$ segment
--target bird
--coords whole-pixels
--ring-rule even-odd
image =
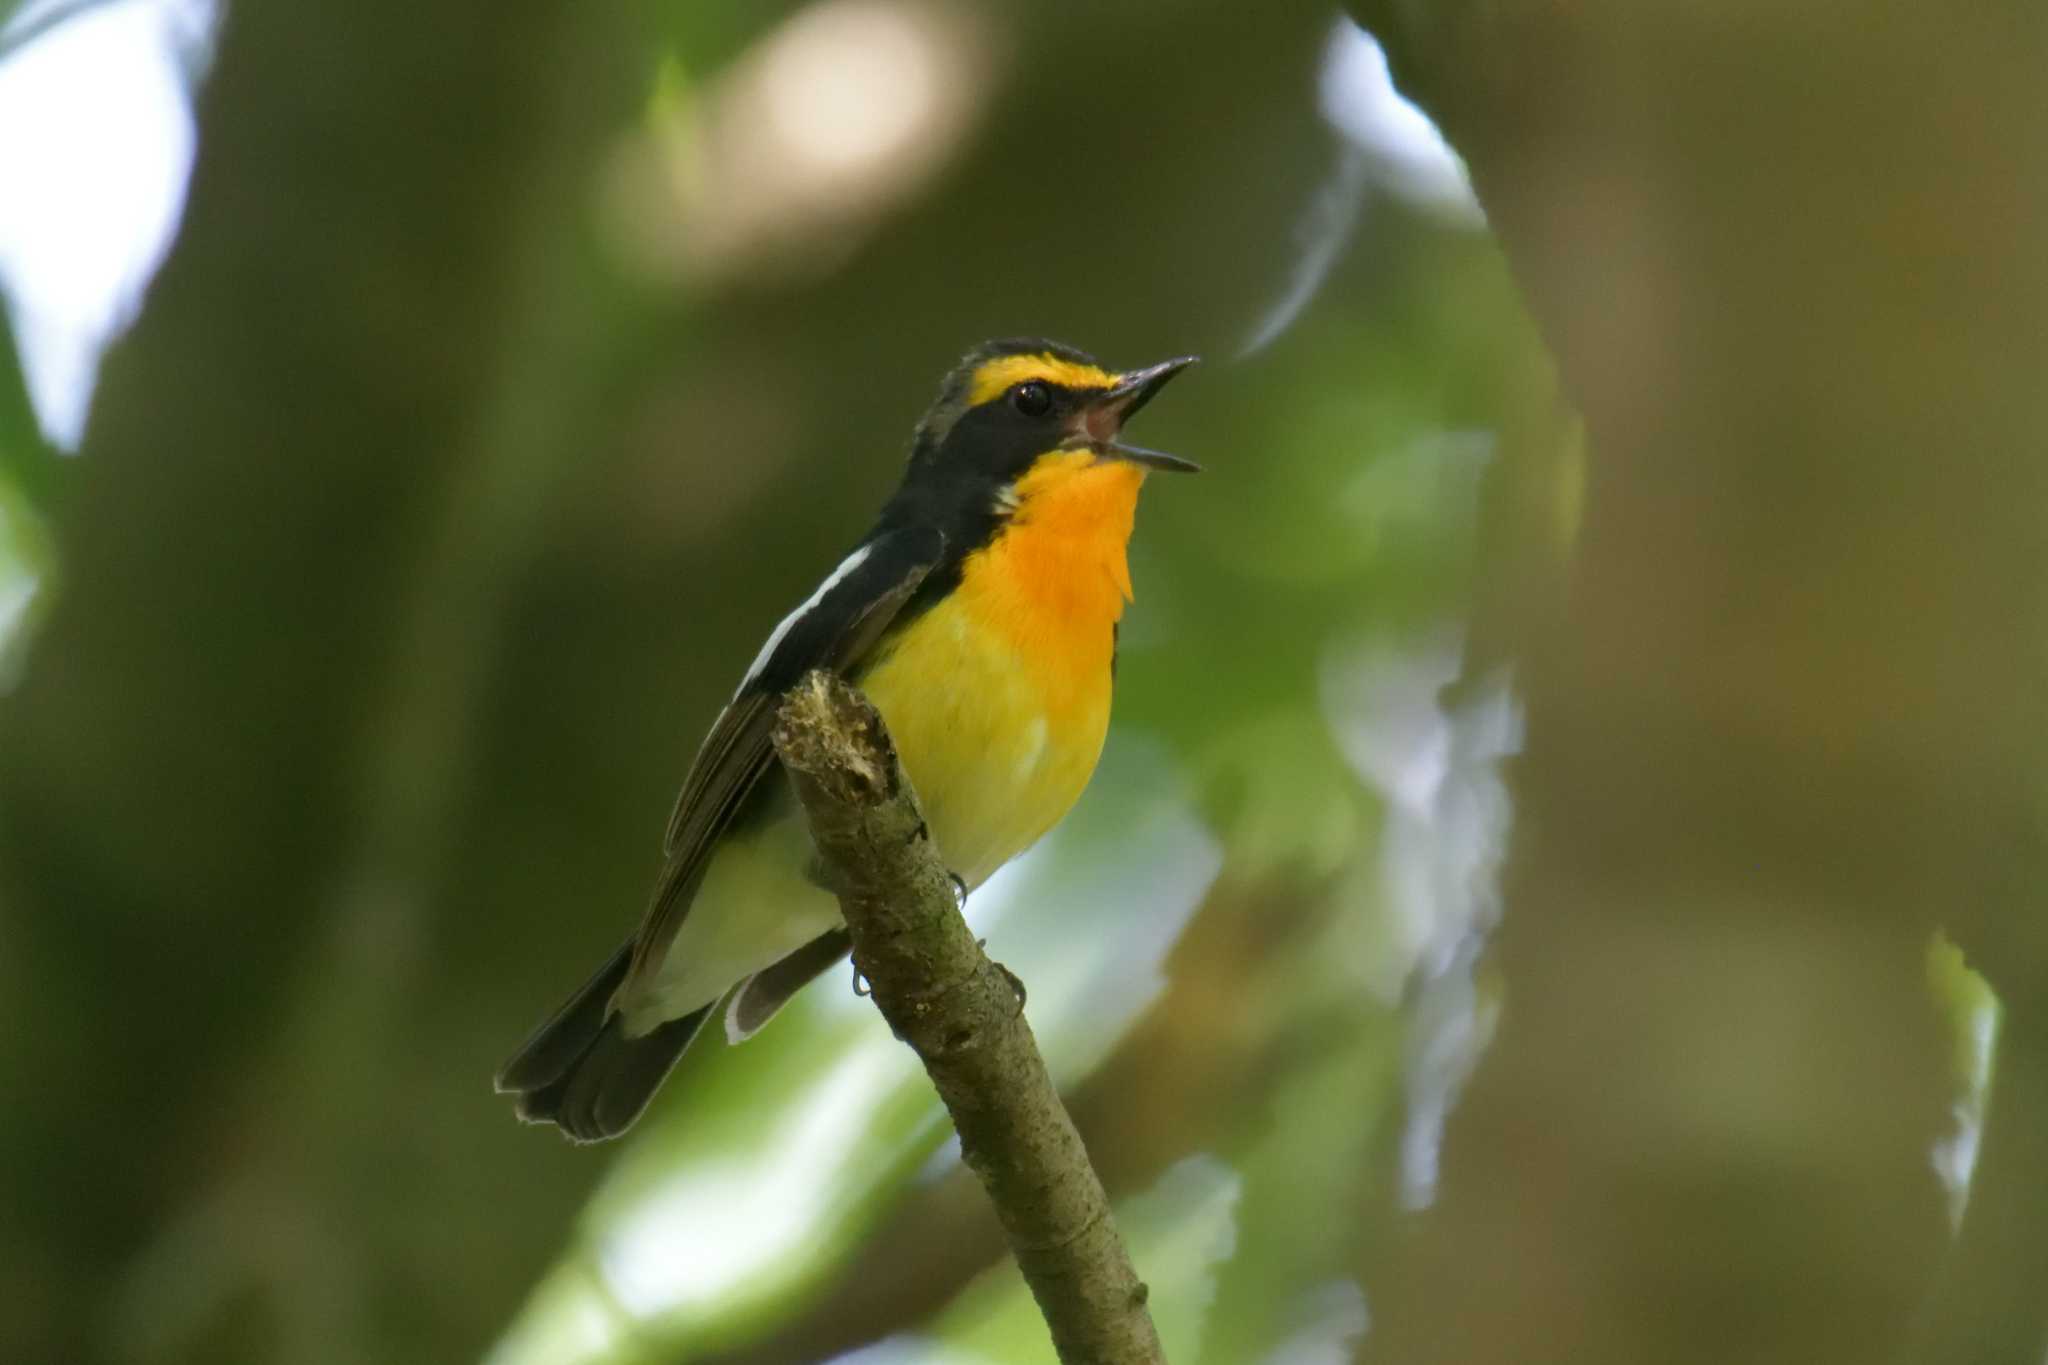
[[[781,697],[812,669],[831,669],[861,689],[881,714],[923,809],[927,829],[963,897],[1046,834],[1077,801],[1097,765],[1109,724],[1119,622],[1133,593],[1126,555],[1140,489],[1150,471],[1197,471],[1194,461],[1124,442],[1122,427],[1197,356],[1118,373],[1071,346],[1039,338],[1008,338],[978,345],[950,370],[914,432],[901,480],[869,531],[803,602],[774,628],[700,746],[667,824],[661,869],[638,930],[527,1040],[495,1076],[525,1122],[552,1124],[577,1144],[613,1139],[629,1129],[722,1000],[728,1042],[751,1038],[798,990],[846,957],[851,945],[836,899],[823,883],[802,811],[769,739]]]

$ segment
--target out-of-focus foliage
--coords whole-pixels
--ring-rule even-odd
[[[750,466],[779,456],[788,474],[751,470],[713,534],[793,598],[854,527],[833,510],[884,485],[934,368],[873,360],[919,331],[942,358],[977,333],[1055,332],[1126,362],[1197,348],[1210,362],[1145,417],[1146,439],[1201,457],[1210,473],[1149,488],[1133,555],[1138,596],[1122,636],[1117,733],[1094,789],[1060,834],[969,908],[1003,958],[1031,984],[1032,1014],[1066,1086],[1124,1062],[1143,1082],[1102,1095],[1090,1133],[1121,1200],[1168,1229],[1153,1276],[1178,1358],[1245,1359],[1296,1333],[1352,1271],[1382,1187],[1369,1173],[1397,1118],[1401,983],[1427,935],[1391,921],[1379,838],[1389,779],[1346,760],[1340,730],[1386,723],[1371,675],[1353,685],[1363,642],[1381,659],[1443,658],[1471,551],[1479,488],[1518,366],[1541,370],[1495,255],[1466,222],[1409,206],[1368,177],[1339,175],[1353,152],[1317,108],[1317,79],[1348,38],[1314,13],[1283,24],[1216,13],[1184,22],[1185,67],[1142,81],[1106,35],[1100,51],[965,57],[988,75],[959,115],[979,130],[931,189],[902,203],[842,270],[789,280],[784,263],[700,266],[688,323],[696,364],[662,380],[683,420],[746,423],[726,443]],[[907,1332],[894,1358],[935,1349],[1035,1360],[1027,1302],[1012,1278],[976,1282],[998,1250],[964,1173],[934,1148],[943,1134],[921,1079],[896,1059],[871,1012],[830,979],[756,1044],[692,1056],[668,1101],[593,1202],[578,1239],[501,1344],[499,1360],[819,1356]],[[646,116],[657,146],[697,137],[802,28],[769,33],[724,61],[677,59]],[[1205,77],[1197,53],[1274,76],[1214,127],[1192,126]],[[1412,745],[1394,764],[1410,770],[1451,725],[1423,696]],[[717,614],[724,644],[677,643],[741,658],[759,623]],[[930,31],[986,44],[993,14],[962,9]],[[1335,241],[1315,202],[1333,187],[1358,198]],[[792,520],[820,523],[809,564],[784,563]],[[1304,1220],[1333,1195],[1357,1212],[1304,1239]],[[1324,273],[1280,320],[1305,253],[1321,254]],[[753,415],[709,395],[776,382]],[[825,407],[812,428],[786,415],[790,404]],[[814,372],[761,368],[794,350]],[[1093,98],[1071,110],[1057,96],[1077,81]],[[868,492],[789,499],[823,484]],[[1163,289],[1192,265],[1199,289]]]
[[[985,336],[1046,333],[1125,365],[1205,354],[1143,417],[1139,437],[1208,467],[1145,491],[1108,754],[1073,817],[968,906],[993,953],[1028,982],[1030,1015],[1117,1207],[1176,1362],[1325,1361],[1484,1319],[1422,1310],[1368,1338],[1391,1291],[1434,1307],[1558,1265],[1555,1290],[1503,1304],[1562,1340],[1607,1304],[1664,1358],[1701,1336],[1653,1284],[1571,1278],[1622,1254],[1634,1154],[1656,1143],[1666,1208],[1742,1166],[1765,1191],[1840,1159],[1834,1190],[1874,1171],[1933,1204],[1932,1140],[1958,1193],[1974,1156],[1994,1007],[1953,957],[1930,969],[1952,1027],[1930,1008],[1920,921],[1872,934],[1797,915],[1803,875],[1749,885],[1701,852],[1737,824],[1671,801],[1694,781],[1775,795],[1752,736],[1672,770],[1644,759],[1699,716],[1644,725],[1696,679],[1637,675],[1625,632],[1583,665],[1584,630],[1637,585],[1680,604],[1702,552],[1681,515],[1634,558],[1616,553],[1617,467],[1653,483],[1661,408],[1688,369],[1617,322],[1679,347],[1655,256],[1591,255],[1580,294],[1531,267],[1626,198],[1561,153],[1522,167],[1575,193],[1510,195],[1517,274],[1362,33],[1321,6],[1001,4],[972,0],[657,3],[638,16],[457,0],[231,5],[199,97],[201,147],[182,235],[131,337],[112,353],[76,460],[43,442],[10,349],[0,354],[0,611],[42,581],[0,714],[0,1060],[15,1100],[0,1127],[0,1356],[31,1361],[1042,1362],[1049,1350],[925,1079],[843,974],[828,974],[755,1041],[693,1049],[627,1142],[581,1150],[515,1124],[487,1080],[504,1053],[636,922],[673,792],[702,732],[764,634],[866,527],[942,370]],[[1881,1001],[1907,1019],[1897,1071],[1843,1043],[1862,1091],[1902,1077],[1900,1168],[1841,1138],[1859,1111],[1806,1042]],[[1770,1279],[1769,1201],[1715,1197],[1662,1233]],[[1647,865],[1631,936],[1574,938],[1605,904],[1544,859],[1585,842],[1597,872]],[[1527,672],[1577,740],[1510,800]],[[1845,545],[1865,526],[1821,490],[1723,514],[1798,517]],[[1556,1152],[1615,1133],[1622,1175],[1582,1201]],[[1625,392],[1641,379],[1640,426],[1584,425],[1566,399]],[[1544,352],[1515,287],[1532,281],[1567,358],[1602,357],[1598,384]],[[1468,1085],[1486,1097],[1462,1166],[1438,1164]],[[1588,524],[1605,532],[1610,574],[1589,594],[1572,561]],[[1778,829],[1774,870],[1842,858]],[[1723,660],[1730,688],[1774,676],[1763,648]],[[1521,954],[1519,980],[1481,956],[1496,922]],[[1472,1068],[1502,1037],[1522,1041],[1508,1080]],[[1676,484],[1714,489],[1715,453],[1704,438]],[[1873,1284],[1903,1283],[1896,1245],[1872,1237]],[[1864,608],[1810,583],[1802,602],[1828,621]],[[1823,733],[1849,687],[1802,697]],[[1845,1287],[1865,1272],[1829,1222]],[[1912,1125],[1961,1095],[1956,1126]]]
[[[292,20],[228,27],[202,109],[202,156],[187,233],[79,460],[110,496],[143,477],[103,454],[176,377],[176,349],[244,350],[231,328],[414,337],[404,373],[337,356],[310,407],[265,381],[188,425],[263,482],[295,478],[287,452],[244,449],[258,423],[355,405],[360,439],[409,423],[421,464],[358,469],[333,449],[334,546],[377,524],[374,576],[325,588],[331,568],[261,569],[259,483],[165,484],[163,519],[212,518],[242,573],[298,572],[351,615],[349,662],[269,724],[340,726],[274,754],[284,785],[243,776],[180,818],[291,830],[325,818],[335,842],[290,839],[299,886],[281,902],[189,918],[226,863],[167,881],[146,841],[92,851],[162,961],[270,983],[227,1002],[128,1098],[93,1105],[172,1157],[134,1164],[104,1227],[42,1271],[123,1306],[97,1347],[150,1360],[289,1353],[337,1359],[810,1359],[878,1341],[999,1360],[1044,1358],[1032,1318],[921,1074],[836,973],[746,1047],[696,1049],[641,1129],[616,1150],[576,1151],[515,1125],[485,1084],[497,1059],[635,918],[667,801],[700,731],[765,630],[841,551],[894,480],[909,427],[953,355],[985,335],[1049,333],[1128,365],[1195,349],[1208,361],[1144,418],[1144,438],[1202,459],[1209,473],[1149,489],[1132,555],[1138,597],[1123,630],[1116,728],[1096,785],[1063,830],[969,907],[1001,958],[1030,983],[1032,1016],[1127,1221],[1178,1359],[1242,1360],[1305,1332],[1357,1332],[1356,1260],[1389,1188],[1376,1171],[1399,1126],[1402,981],[1431,938],[1431,898],[1393,910],[1384,829],[1458,722],[1400,678],[1453,673],[1481,479],[1542,361],[1476,217],[1436,197],[1410,200],[1356,99],[1394,103],[1364,41],[1325,11],[1132,10],[839,0],[808,6],[669,6],[637,34],[583,33],[611,121],[576,114],[528,172],[511,149],[454,195],[419,178],[454,149],[403,143],[427,110],[360,133],[385,170],[339,154],[266,185],[245,126],[281,89],[246,63],[313,60]],[[403,222],[437,197],[474,221],[468,303],[411,265],[367,275],[355,240],[301,234],[306,306],[268,322],[221,296],[254,193],[290,217],[334,194]],[[153,606],[196,621],[220,666],[267,633],[278,602]],[[40,957],[112,984],[147,958],[45,943]],[[501,101],[523,67],[469,63],[470,99]],[[429,357],[451,324],[474,346],[452,388]],[[48,923],[73,872],[31,875],[32,924]],[[381,32],[420,55],[462,39],[414,24]],[[397,521],[363,501],[377,483],[419,510]],[[1398,730],[1385,764],[1343,736]],[[50,657],[80,648],[60,595]],[[546,196],[490,188],[542,174]],[[372,43],[321,57],[339,73]],[[33,991],[80,991],[45,971]]]
[[[1403,88],[1424,103],[1463,155],[1585,428],[1581,516],[1562,596],[1481,580],[1519,610],[1528,742],[1514,773],[1517,822],[1495,962],[1506,984],[1503,1020],[1450,1125],[1438,1203],[1379,1259],[1366,1357],[1405,1365],[1561,1362],[2037,1361],[2048,1344],[2039,1275],[2047,1217],[2048,921],[2042,915],[2048,580],[2041,575],[2047,407],[2037,372],[2048,302],[2041,15],[1998,5],[1948,14],[1887,0],[1866,7],[1356,0],[1350,7],[1381,34]],[[1957,1105],[1956,1009],[1928,1007],[1926,953],[1938,931],[1958,945],[2003,1003],[1988,1106]],[[1976,1151],[1959,1235],[1929,1166]]]
[[[4,468],[4,482],[0,482],[0,643],[18,635],[32,604],[38,580],[50,571],[51,558],[46,519],[56,499],[64,475],[56,454],[44,440],[21,379],[11,336],[0,337],[0,468]]]

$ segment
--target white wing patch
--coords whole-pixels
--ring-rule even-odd
[[[735,700],[750,688],[761,674],[779,646],[796,623],[817,606],[832,588],[860,567],[869,555],[871,546],[863,545],[847,557],[819,586],[812,595],[785,617],[773,631],[753,661],[734,694]]]

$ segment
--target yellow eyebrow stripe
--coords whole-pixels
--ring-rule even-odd
[[[1000,357],[984,363],[974,373],[969,396],[969,406],[978,405],[998,396],[1017,383],[1035,379],[1076,389],[1112,388],[1118,381],[1118,376],[1089,365],[1066,361],[1048,354],[1025,354]]]

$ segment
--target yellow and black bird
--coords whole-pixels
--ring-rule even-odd
[[[525,1120],[554,1123],[575,1141],[607,1140],[627,1130],[722,997],[729,1040],[749,1038],[801,987],[844,957],[850,946],[835,898],[814,881],[807,824],[774,760],[769,736],[780,696],[811,668],[833,668],[860,686],[885,718],[941,856],[968,891],[1042,837],[1072,807],[1095,770],[1109,721],[1118,622],[1131,591],[1125,551],[1147,470],[1195,470],[1193,462],[1123,443],[1121,428],[1192,356],[1121,374],[1062,344],[1016,338],[978,346],[950,374],[914,435],[906,473],[872,530],[803,604],[775,628],[702,745],[668,824],[663,868],[638,933],[529,1039],[496,1077]]]

